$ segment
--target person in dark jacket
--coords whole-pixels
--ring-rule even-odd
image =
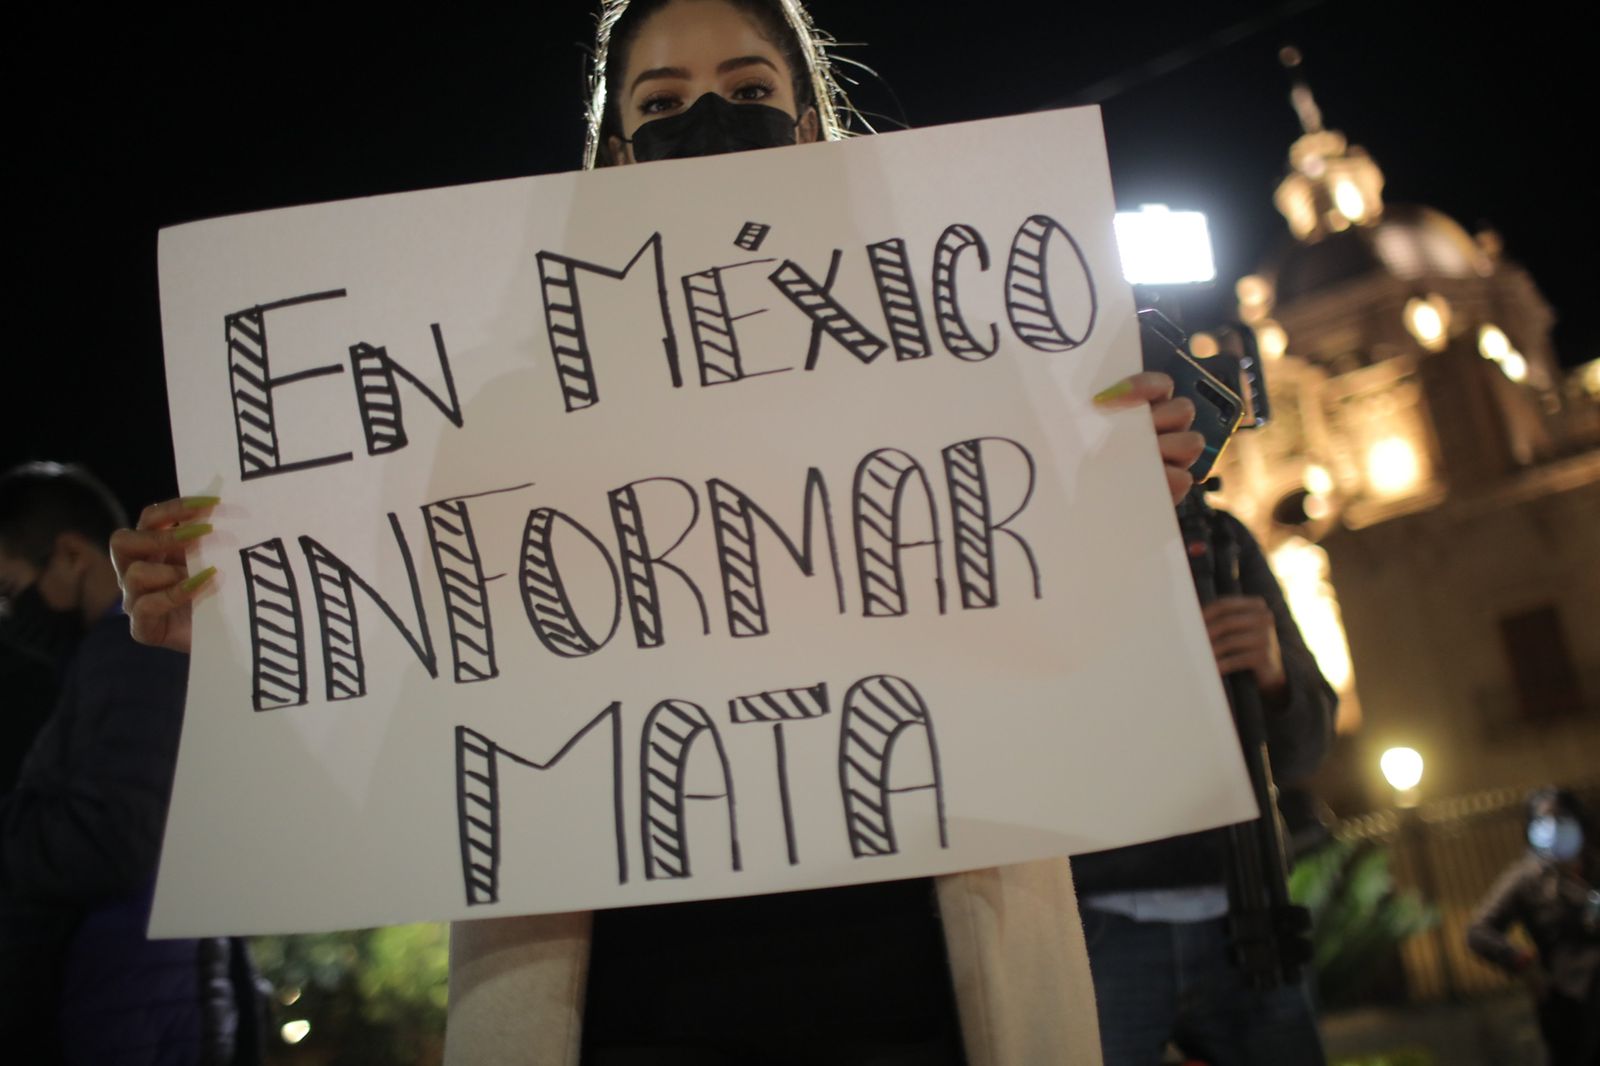
[[[1536,996],[1539,1021],[1552,1066],[1597,1066],[1600,1062],[1600,846],[1591,817],[1576,795],[1564,789],[1544,788],[1531,793],[1527,807],[1528,852],[1505,871],[1487,895],[1466,934],[1469,947],[1489,962],[1527,979]],[[1512,942],[1507,933],[1513,925],[1520,925],[1534,946],[1532,950]]]
[[[25,650],[6,640],[0,638],[0,796],[14,787],[23,759],[54,706],[56,695],[56,671],[45,658]]]
[[[1299,985],[1256,991],[1229,958],[1226,831],[1212,830],[1073,858],[1073,866],[1095,985],[1105,1066],[1157,1066],[1169,1041],[1212,1066],[1315,1066],[1325,1060],[1307,990]],[[1258,543],[1234,516],[1207,507],[1197,488],[1179,507],[1192,561],[1202,561],[1210,545],[1186,534],[1192,519],[1225,524],[1238,550],[1240,594],[1212,599],[1202,610],[1220,673],[1250,672],[1262,696],[1271,767],[1276,782],[1289,785],[1313,773],[1331,744],[1337,699],[1302,637]],[[1206,567],[1196,566],[1197,586]]]
[[[255,1016],[238,1005],[252,1002],[254,987],[243,943],[220,940],[148,940],[145,933],[181,726],[187,669],[184,657],[135,643],[120,607],[121,592],[107,549],[111,533],[126,520],[107,488],[81,469],[39,462],[0,474],[0,637],[55,664],[61,682],[56,706],[26,754],[14,788],[0,800],[0,1007],[6,1053],[23,1052],[18,1061],[106,1066],[194,1066],[254,1062]]]

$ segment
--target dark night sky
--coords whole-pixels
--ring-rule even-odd
[[[548,1],[483,14],[454,9],[402,17],[398,4],[368,15],[289,12],[107,15],[52,4],[50,14],[13,15],[5,73],[13,283],[8,286],[5,414],[0,463],[35,457],[81,460],[102,473],[131,506],[173,493],[155,273],[157,228],[209,215],[571,169],[579,158],[582,49],[591,29],[589,3]],[[942,4],[814,0],[815,19],[879,72],[856,93],[863,109],[900,113],[915,127],[1085,102],[1090,87],[1121,77],[1122,90],[1102,101],[1119,207],[1153,200],[1209,213],[1224,290],[1288,236],[1270,200],[1298,127],[1275,54],[1285,41],[1298,44],[1327,123],[1368,149],[1386,173],[1388,201],[1431,203],[1472,229],[1491,223],[1556,306],[1561,360],[1571,366],[1600,354],[1600,335],[1578,289],[1596,273],[1579,256],[1596,246],[1591,173],[1575,161],[1596,95],[1578,85],[1591,60],[1552,4],[1477,8],[1431,0],[1298,0],[1294,2]],[[1190,61],[1154,77],[1149,65],[1184,54]]]

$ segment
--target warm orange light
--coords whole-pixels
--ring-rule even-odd
[[[1349,650],[1335,591],[1329,579],[1329,562],[1326,552],[1319,546],[1299,537],[1290,537],[1271,553],[1270,566],[1282,585],[1286,600],[1304,638],[1325,678],[1338,691],[1349,692],[1353,673]],[[1321,497],[1311,496],[1306,499],[1309,517],[1312,501],[1327,504]]]
[[[1526,380],[1528,373],[1528,365],[1525,357],[1519,352],[1513,349],[1507,352],[1499,362],[1500,367],[1508,379],[1520,384]]]
[[[1392,436],[1376,441],[1368,450],[1366,458],[1366,471],[1368,483],[1376,493],[1386,496],[1399,496],[1414,488],[1420,479],[1421,472],[1420,459],[1414,446],[1404,438]]]
[[[1334,183],[1333,196],[1336,209],[1347,219],[1353,222],[1363,222],[1367,216],[1367,208],[1366,199],[1357,185],[1348,179],[1340,179]]]
[[[1424,298],[1412,298],[1405,306],[1404,317],[1407,328],[1422,346],[1430,351],[1439,351],[1446,347],[1450,317],[1449,303],[1439,294],[1430,294]]]
[[[1278,359],[1286,353],[1288,341],[1285,330],[1275,320],[1267,319],[1255,327],[1258,347],[1262,355],[1268,359]]]
[[[1198,332],[1190,335],[1189,346],[1191,354],[1200,359],[1207,359],[1217,355],[1220,349],[1216,337],[1206,332]]]
[[[1591,397],[1600,398],[1600,359],[1595,359],[1581,366],[1578,371],[1578,378],[1583,388]]]
[[[1485,358],[1498,362],[1502,360],[1513,350],[1509,339],[1503,331],[1493,324],[1485,324],[1479,331],[1478,347],[1481,355]]]
[[[1271,303],[1273,296],[1273,288],[1271,282],[1259,275],[1246,275],[1238,280],[1235,287],[1236,295],[1241,306],[1248,308],[1265,308]]]

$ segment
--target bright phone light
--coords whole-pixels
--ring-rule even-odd
[[[1211,242],[1204,213],[1189,211],[1171,211],[1164,205],[1143,205],[1138,212],[1117,212],[1114,217],[1115,233],[1124,276],[1131,284],[1152,285],[1185,284],[1211,281],[1216,275]]]

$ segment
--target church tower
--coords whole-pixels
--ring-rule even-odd
[[[1429,763],[1425,790],[1440,794],[1590,775],[1600,762],[1600,379],[1595,364],[1564,375],[1550,343],[1553,312],[1526,271],[1506,255],[1492,230],[1471,235],[1450,217],[1424,204],[1388,203],[1378,162],[1325,123],[1292,49],[1284,49],[1302,129],[1274,199],[1290,230],[1282,249],[1237,285],[1240,319],[1256,332],[1273,406],[1273,424],[1233,441],[1219,470],[1225,488],[1219,501],[1252,527],[1267,550],[1325,671],[1345,695],[1341,745],[1323,790],[1336,807],[1387,801],[1376,754],[1396,743],[1417,747]],[[1441,182],[1464,157],[1440,158]]]

